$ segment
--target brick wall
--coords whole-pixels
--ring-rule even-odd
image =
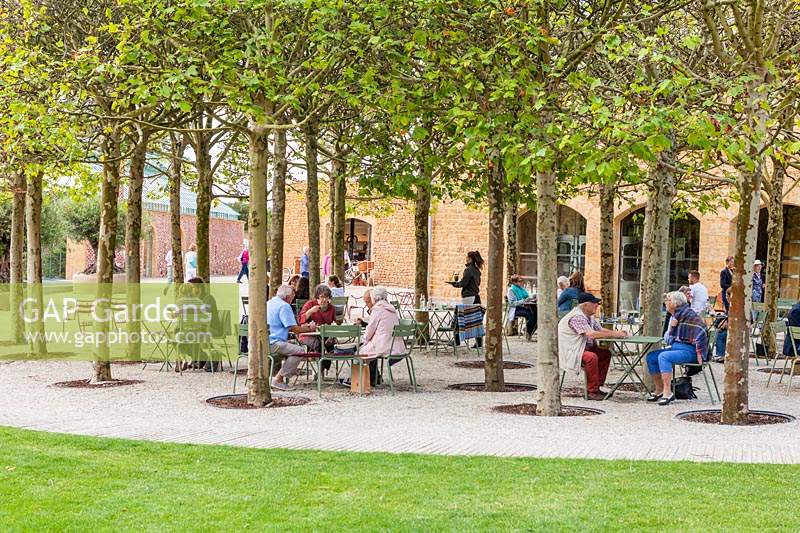
[[[242,248],[244,236],[242,221],[218,219],[212,218],[210,222],[210,266],[212,275],[237,275],[241,265],[237,259]],[[171,245],[169,212],[147,211],[142,232],[143,236],[141,244],[142,270],[143,276],[150,274],[154,277],[162,277],[166,275],[166,253]],[[71,279],[74,274],[84,270],[86,265],[94,260],[94,254],[87,242],[79,243],[67,241],[66,278]],[[182,215],[181,220],[182,241],[185,252],[192,243],[196,243],[196,232],[195,217],[190,215]],[[115,260],[119,266],[124,266],[124,251],[122,247],[124,243],[120,241]]]

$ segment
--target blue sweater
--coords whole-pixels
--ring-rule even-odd
[[[557,301],[558,311],[568,311],[572,309],[572,300],[577,298],[580,292],[577,287],[569,287],[562,292]]]

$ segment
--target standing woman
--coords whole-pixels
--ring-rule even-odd
[[[467,253],[465,269],[460,280],[451,282],[452,286],[461,288],[462,304],[481,304],[480,295],[480,291],[481,273],[484,261],[478,251],[471,251]]]
[[[189,248],[189,251],[186,253],[185,258],[184,279],[188,280],[197,277],[197,248],[195,243],[192,243]]]
[[[453,286],[461,288],[462,304],[468,305],[472,304],[477,305],[481,305],[480,291],[481,272],[484,262],[478,250],[467,252],[465,269],[461,278],[459,281],[450,282]],[[476,337],[476,347],[483,347],[483,337]]]

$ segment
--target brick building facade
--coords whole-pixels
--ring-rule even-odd
[[[723,268],[725,259],[734,249],[736,205],[721,205],[707,213],[689,209],[689,215],[672,223],[670,241],[670,259],[668,285],[673,289],[685,283],[688,270],[697,269],[712,296],[719,291],[719,271]],[[466,251],[477,249],[486,257],[488,242],[488,215],[485,209],[472,208],[456,200],[434,203],[430,217],[430,291],[433,296],[442,299],[456,299],[460,292],[443,282],[462,269]],[[359,214],[368,210],[356,202],[350,206],[351,216],[370,224],[372,236],[370,244],[371,258],[375,263],[374,278],[376,283],[391,286],[414,287],[414,233],[413,204],[399,205],[389,215],[380,216]],[[588,290],[599,291],[600,266],[599,207],[595,198],[577,197],[567,201],[559,210],[559,275],[582,267]],[[645,199],[644,195],[635,195],[615,206],[614,222],[615,298],[620,309],[632,309],[638,306],[638,278],[641,267],[641,236]],[[785,234],[781,266],[781,297],[800,299],[800,189],[787,184],[785,200]],[[304,190],[296,188],[287,195],[286,235],[284,245],[284,264],[289,267],[307,243],[307,229]],[[535,281],[535,213],[520,212],[517,238],[520,254],[520,273]],[[765,209],[762,209],[757,258],[766,261]],[[329,248],[330,234],[327,216],[323,215],[322,230],[323,256]]]
[[[166,254],[171,245],[169,202],[163,193],[163,184],[155,180],[146,185],[143,206],[142,239],[141,244],[142,278],[159,277],[166,277]],[[211,209],[211,215],[209,227],[210,239],[209,255],[211,274],[217,276],[239,274],[240,264],[237,258],[242,249],[244,240],[244,222],[239,220],[239,214],[227,205],[220,203]],[[196,194],[186,186],[182,186],[181,195],[181,230],[184,254],[191,244],[196,242]],[[73,241],[67,241],[66,278],[71,280],[73,275],[81,272],[94,260],[93,251],[87,242],[77,243]],[[124,249],[117,250],[116,264],[124,266]]]

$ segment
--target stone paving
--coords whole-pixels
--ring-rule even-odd
[[[606,402],[588,402],[580,398],[565,398],[565,404],[602,408],[606,413],[598,416],[547,418],[500,414],[491,410],[495,405],[535,401],[535,392],[513,393],[464,392],[447,390],[447,384],[482,381],[484,371],[456,368],[452,354],[435,356],[422,352],[415,356],[421,392],[411,393],[404,371],[397,371],[402,387],[394,397],[383,387],[366,397],[353,396],[344,388],[327,384],[320,401],[312,384],[302,385],[289,395],[306,396],[314,401],[300,407],[254,410],[224,410],[207,405],[206,398],[231,392],[232,376],[228,371],[215,374],[193,371],[178,374],[158,371],[158,366],[114,366],[115,377],[145,380],[140,385],[96,390],[53,388],[52,382],[89,377],[89,363],[43,362],[0,363],[0,425],[67,433],[159,441],[256,447],[440,454],[648,460],[674,460],[773,463],[800,463],[800,435],[797,422],[769,426],[731,427],[690,423],[673,418],[680,411],[712,407],[700,379],[695,381],[701,388],[695,401],[678,401],[667,408],[646,403],[635,393],[620,392]],[[784,387],[765,387],[767,375],[753,370],[751,374],[751,408],[780,411],[800,417],[800,379],[787,396]],[[533,362],[537,345],[512,338],[510,359]],[[506,370],[506,381],[536,383],[535,369]],[[713,366],[721,386],[722,365]]]

